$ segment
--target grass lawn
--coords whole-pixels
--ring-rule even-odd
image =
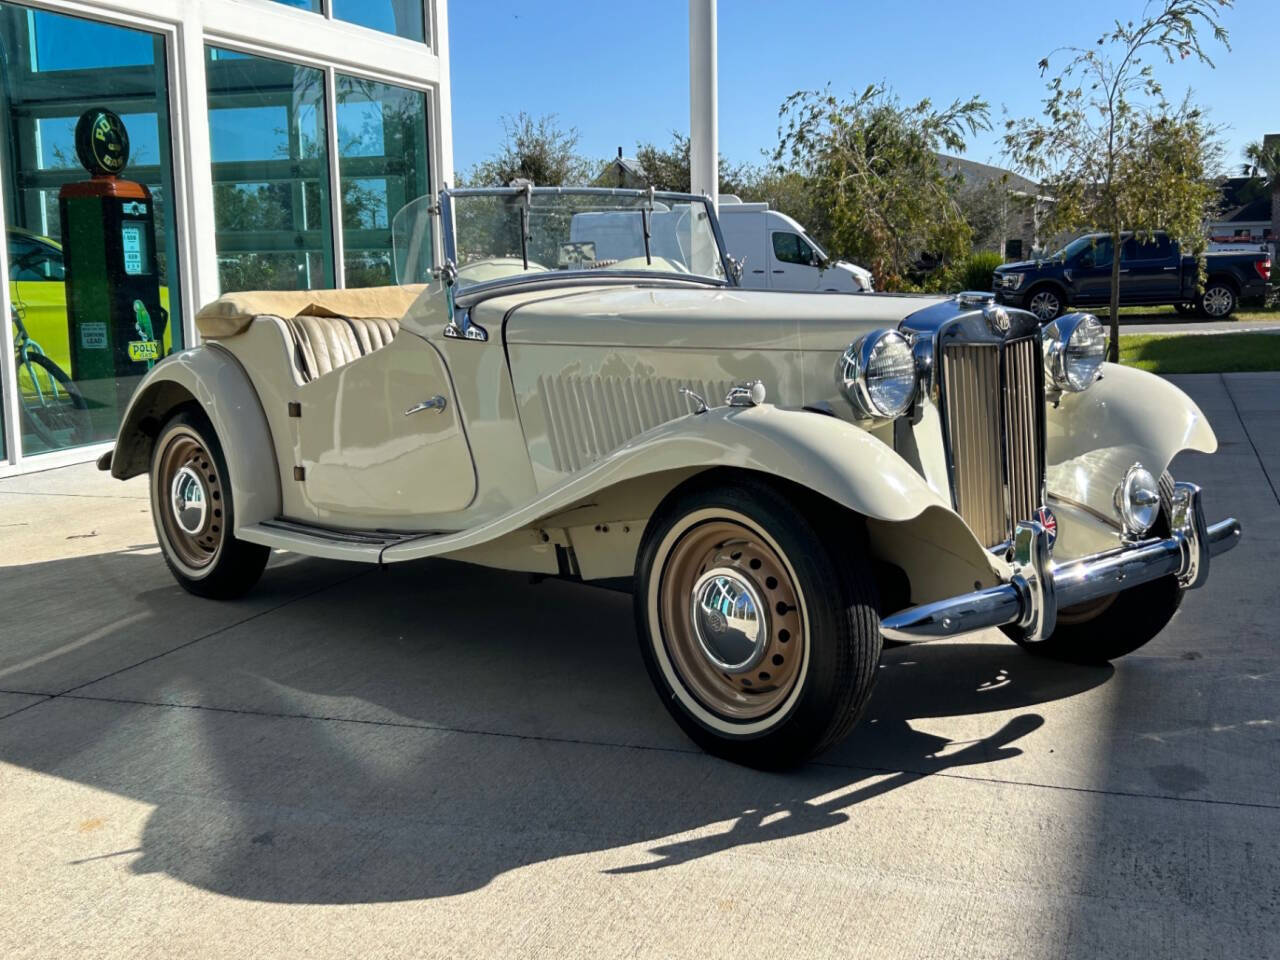
[[[1122,335],[1120,341],[1120,359],[1122,363],[1158,374],[1273,371],[1280,370],[1280,333],[1234,333],[1189,335]]]
[[[1208,318],[1197,316],[1186,317],[1177,313],[1172,306],[1145,306],[1141,307],[1121,307],[1120,312],[1120,323],[1146,320],[1166,322],[1203,321]],[[1240,307],[1227,319],[1231,321],[1245,322],[1280,321],[1280,307],[1268,308],[1255,304],[1245,307]],[[1109,321],[1109,309],[1102,308],[1095,313],[1105,323]]]

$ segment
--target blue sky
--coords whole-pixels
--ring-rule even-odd
[[[870,83],[887,82],[906,101],[929,97],[937,104],[978,93],[991,103],[993,126],[999,127],[1002,107],[1017,117],[1037,112],[1044,88],[1036,66],[1040,58],[1062,44],[1091,44],[1117,15],[1139,16],[1143,0],[1076,0],[1069,4],[998,0],[973,4],[932,0],[909,2],[719,0],[720,152],[733,162],[756,162],[777,143],[777,107],[791,91],[830,84],[838,91],[860,90]],[[688,132],[688,0],[655,0],[640,4],[545,3],[536,6],[493,0],[455,0],[449,6],[455,167],[464,171],[494,152],[502,139],[502,114],[557,114],[562,124],[579,129],[582,153],[607,158],[621,145],[631,155],[637,141],[668,142],[671,129]],[[1232,52],[1215,48],[1216,71],[1188,62],[1159,67],[1167,91],[1180,93],[1191,87],[1216,123],[1226,125],[1227,160],[1238,163],[1243,145],[1267,132],[1280,132],[1280,100],[1265,76],[1274,74],[1278,0],[1240,0],[1222,18],[1231,35]],[[976,160],[1000,163],[997,130],[974,138],[966,155]]]

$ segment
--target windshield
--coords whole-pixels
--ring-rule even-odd
[[[444,192],[438,213],[451,219],[452,229],[444,232],[445,257],[455,264],[458,288],[492,281],[539,274],[603,272],[676,275],[726,282],[725,264],[711,212],[705,200],[684,195],[625,190],[554,188],[497,188]],[[431,198],[423,196],[398,212],[392,228],[398,282],[419,283],[431,279],[431,236],[438,209]]]
[[[1066,260],[1074,257],[1085,249],[1093,245],[1095,240],[1095,235],[1084,235],[1074,240],[1061,249],[1050,258]]]

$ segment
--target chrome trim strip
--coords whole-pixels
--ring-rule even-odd
[[[1177,576],[1183,588],[1193,589],[1206,583],[1211,558],[1235,548],[1243,531],[1238,520],[1231,517],[1210,526],[1205,524],[1199,486],[1188,483],[1176,483],[1171,537],[1146,540],[1056,566],[1049,558],[1047,534],[1038,522],[1019,523],[1015,541],[1014,574],[1003,584],[896,612],[882,619],[881,632],[887,638],[911,643],[959,635],[986,628],[1013,625],[1022,629],[1026,642],[1038,642],[1053,634],[1058,609],[1090,601],[1166,576]]]

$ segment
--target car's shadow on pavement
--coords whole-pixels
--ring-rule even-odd
[[[134,872],[163,872],[192,885],[234,897],[281,902],[353,903],[446,896],[476,889],[518,866],[588,852],[612,851],[612,874],[658,869],[732,848],[820,830],[857,816],[857,804],[932,775],[1019,755],[1019,740],[1045,723],[1032,707],[1105,683],[1112,669],[1071,667],[1032,658],[1010,643],[992,641],[887,650],[869,712],[850,739],[814,763],[787,773],[760,773],[709,758],[682,737],[651,689],[636,650],[628,596],[434,560],[370,573],[310,559],[271,567],[256,595],[229,606],[195,600],[168,585],[157,557],[122,553],[42,565],[44,577],[71,584],[109,568],[114,585],[135,584],[97,614],[103,624],[123,624],[88,643],[46,626],[48,657],[0,649],[0,690],[35,690],[23,677],[36,668],[47,693],[58,676],[104,678],[0,721],[0,760],[152,804],[138,850],[102,850],[99,857],[128,856]],[[225,624],[157,652],[152,628],[212,617]],[[938,717],[963,717],[980,733],[960,743],[917,730],[912,723]],[[22,567],[0,581],[0,603],[22,592]]]

